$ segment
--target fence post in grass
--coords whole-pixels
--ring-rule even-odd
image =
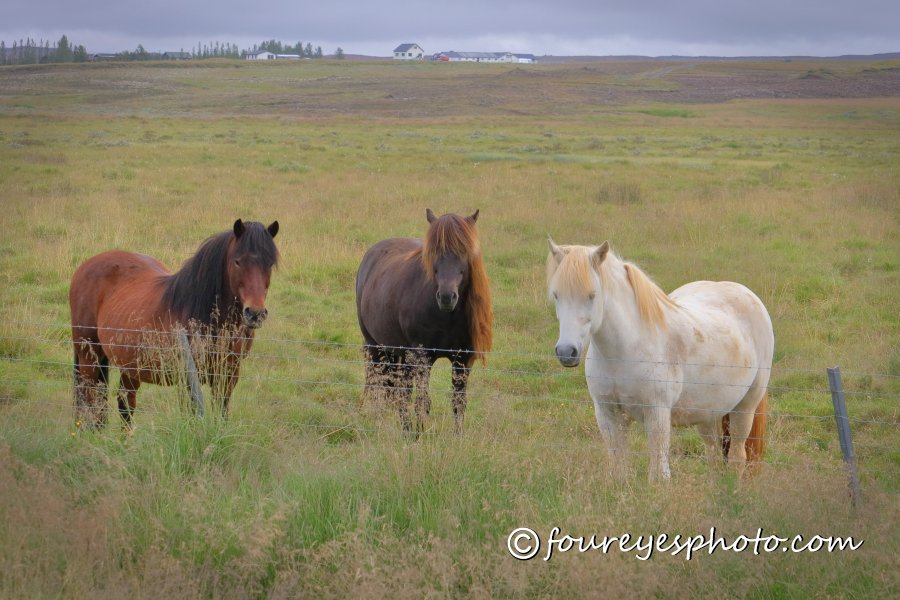
[[[831,391],[836,423],[844,462],[848,471],[852,507],[861,507],[862,501],[857,462],[852,442],[849,420],[839,367],[827,368],[829,386]]]
[[[205,414],[204,403],[204,399],[195,362],[192,355],[186,333],[183,328],[178,328],[177,333],[181,347],[183,357],[186,367],[186,372],[191,398],[193,402],[198,416],[202,418]]]

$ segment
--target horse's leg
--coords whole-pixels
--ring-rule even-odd
[[[104,427],[107,421],[107,396],[109,361],[107,356],[103,352],[99,343],[94,343],[83,339],[74,343],[74,375],[76,424],[85,426],[91,429],[100,429]]]
[[[383,352],[376,346],[367,343],[364,347],[365,366],[364,364],[365,378],[365,383],[363,391],[363,401],[372,400],[376,401],[376,403],[381,404],[387,394],[383,393],[387,385],[389,367],[386,363],[386,358]]]
[[[414,350],[407,353],[407,361],[411,377],[411,382],[415,387],[415,393],[416,429],[417,433],[424,431],[426,418],[430,411],[430,396],[429,392],[432,361],[425,351]]]
[[[629,462],[626,424],[621,417],[614,409],[611,396],[596,396],[592,393],[592,397],[596,419],[601,435],[607,448],[610,471],[616,479],[622,479],[627,472]]]
[[[452,361],[452,378],[453,392],[452,403],[454,418],[455,430],[456,434],[462,434],[464,417],[467,404],[466,388],[471,365],[474,362],[470,360],[467,364],[458,357]]]
[[[240,367],[239,358],[232,354],[225,356],[218,353],[209,359],[209,378],[213,405],[220,405],[222,417],[227,419],[230,401],[233,391],[238,381]]]
[[[739,475],[743,475],[747,464],[747,458],[746,444],[754,423],[756,409],[766,392],[766,387],[752,386],[741,401],[729,415],[730,445],[728,455],[728,464],[736,467]],[[756,461],[762,457],[753,457]]]
[[[409,402],[412,394],[413,378],[413,371],[409,365],[400,362],[394,365],[393,387],[395,391],[401,423],[404,431],[408,432],[412,430],[409,410]]]
[[[238,381],[240,366],[237,360],[233,360],[225,369],[223,391],[221,398],[222,406],[222,416],[227,419],[228,415],[230,400],[234,389]]]
[[[671,435],[671,410],[666,402],[660,404],[646,407],[644,411],[644,422],[646,431],[649,454],[649,479],[651,483],[661,480],[668,481],[671,477],[669,465],[669,455]]]
[[[127,430],[132,430],[132,416],[136,407],[136,393],[139,388],[141,383],[139,378],[131,375],[126,372],[121,372],[119,388],[117,392],[117,401],[119,414],[123,421]]]
[[[697,425],[697,429],[703,441],[705,449],[705,454],[708,466],[712,470],[718,470],[722,465],[722,440],[723,434],[722,419],[716,415],[713,419]]]

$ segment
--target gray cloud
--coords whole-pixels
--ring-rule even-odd
[[[418,42],[428,53],[443,50],[508,50],[538,54],[755,55],[875,53],[900,50],[900,4],[894,0],[863,0],[855,4],[824,0],[764,0],[736,3],[719,0],[649,1],[606,0],[514,1],[457,0],[453,3],[399,0],[391,2],[273,0],[254,2],[231,0],[147,0],[134,4],[104,0],[49,0],[42,2],[19,2],[4,10],[0,38],[8,43],[26,37],[56,40],[63,34],[92,51],[133,50],[139,43],[149,50],[174,50],[212,41],[236,43],[244,48],[265,39],[320,44],[327,54],[339,46],[346,52],[387,56],[400,42]]]

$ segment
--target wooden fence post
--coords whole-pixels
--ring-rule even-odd
[[[843,458],[848,471],[852,507],[861,507],[862,501],[857,462],[852,442],[848,413],[845,400],[845,396],[839,366],[826,369],[828,376],[835,416]]]
[[[197,371],[196,365],[191,352],[189,343],[184,329],[178,329],[177,333],[180,343],[182,351],[182,355],[186,366],[186,373],[188,381],[191,398],[193,402],[198,416],[202,418],[205,416],[204,399],[202,390]]]

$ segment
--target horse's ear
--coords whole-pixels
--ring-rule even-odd
[[[468,219],[472,224],[476,223],[479,215],[480,210],[476,208],[476,210],[471,216],[467,217],[467,221]]]
[[[558,265],[565,256],[567,252],[554,243],[554,241],[548,235],[548,243],[550,251],[556,261]]]
[[[267,230],[272,238],[274,238],[278,232],[279,230],[279,224],[277,220],[271,223],[267,228]]]
[[[239,238],[243,233],[245,228],[243,223],[241,219],[237,219],[234,224],[233,229],[235,237]]]
[[[436,220],[436,216],[430,208],[426,208],[426,216],[428,223],[432,223]]]
[[[608,254],[610,247],[609,241],[605,241],[592,253],[591,257],[593,265],[598,269]]]

